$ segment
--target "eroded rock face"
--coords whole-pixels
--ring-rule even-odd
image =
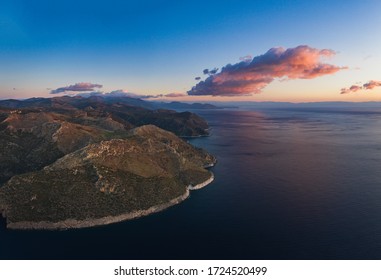
[[[189,185],[198,185],[210,179],[212,174],[203,167],[215,164],[215,158],[203,150],[196,148],[169,132],[152,125],[146,125],[132,130],[122,139],[113,139],[90,144],[66,155],[41,170],[12,177],[0,190],[0,208],[7,219],[8,226],[16,228],[60,228],[88,226],[105,223],[112,220],[119,221],[118,217],[137,217],[142,213],[146,214],[157,211],[178,202],[187,197]]]

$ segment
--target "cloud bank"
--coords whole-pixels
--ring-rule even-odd
[[[86,82],[81,82],[83,83],[78,83],[64,87],[56,88],[58,89],[51,90],[50,94],[55,94],[62,93],[68,91],[74,91],[78,92],[89,91],[93,91],[97,88],[102,88],[103,86],[99,84],[88,83]]]
[[[361,86],[357,85],[352,85],[351,87],[347,88],[342,88],[340,92],[340,94],[346,94],[356,92],[359,90],[363,89],[370,90],[374,89],[376,87],[380,87],[381,85],[381,81],[371,80],[370,81],[366,83]]]
[[[211,73],[212,71],[205,69],[202,73],[210,75],[205,81],[201,81],[188,92],[189,95],[233,96],[238,96],[256,94],[260,93],[262,89],[272,82],[275,78],[302,79],[311,79],[325,75],[333,74],[343,69],[347,68],[321,62],[321,59],[334,56],[335,51],[327,49],[317,49],[304,45],[298,47],[285,49],[281,47],[272,48],[262,55],[254,57],[253,59],[244,59],[240,62],[235,64],[229,64],[223,67],[220,72]]]

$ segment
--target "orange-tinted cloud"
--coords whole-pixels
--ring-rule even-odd
[[[273,48],[262,55],[255,57],[251,60],[244,60],[235,64],[229,64],[222,68],[220,72],[209,76],[205,81],[201,81],[188,92],[189,95],[237,96],[238,95],[249,95],[261,92],[264,87],[265,87],[275,79],[285,77],[289,79],[310,79],[325,75],[336,73],[338,71],[347,68],[333,65],[321,62],[321,58],[335,56],[334,50],[324,49],[320,50],[303,45],[293,48],[285,49],[281,47]]]
[[[358,90],[365,89],[370,90],[375,88],[376,87],[380,87],[381,85],[381,81],[372,80],[366,83],[361,86],[356,85],[352,85],[350,88],[342,88],[340,93],[343,94],[351,93],[353,92],[357,92]]]

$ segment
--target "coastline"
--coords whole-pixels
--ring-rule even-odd
[[[181,135],[178,137],[185,139],[199,138],[204,137],[209,137],[210,135],[210,129],[208,128],[209,129],[205,129],[206,134],[195,135],[191,136]]]
[[[193,191],[194,190],[198,190],[205,187],[207,185],[211,183],[214,179],[214,175],[211,171],[210,173],[211,175],[209,179],[205,180],[205,181],[194,186],[190,184],[189,186],[188,184],[188,189]]]
[[[34,230],[60,230],[80,228],[85,228],[106,225],[110,224],[138,218],[162,211],[183,201],[189,197],[189,193],[188,187],[184,194],[169,201],[169,202],[154,206],[144,210],[139,210],[115,216],[108,216],[101,218],[81,220],[72,219],[68,219],[63,221],[57,222],[39,221],[41,222],[16,222],[7,224],[7,229]]]
[[[214,179],[214,174],[210,172],[211,176],[203,182],[194,186],[190,185],[187,186],[185,193],[165,203],[154,206],[144,210],[139,210],[115,216],[108,216],[100,218],[92,219],[79,220],[73,219],[68,219],[63,221],[57,222],[52,222],[44,221],[36,222],[20,221],[22,222],[7,223],[7,229],[20,230],[62,230],[73,229],[86,228],[111,224],[134,219],[150,215],[164,210],[172,206],[179,204],[190,196],[190,191],[197,190],[202,188],[211,183]],[[2,211],[2,215],[6,218],[6,212]]]

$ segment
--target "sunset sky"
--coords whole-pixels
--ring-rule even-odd
[[[381,101],[381,1],[297,1],[223,1],[155,1],[151,0],[117,1],[94,1],[1,0],[0,5],[0,99],[38,97],[48,97],[97,91],[105,93],[114,92],[127,93],[131,95],[154,96],[158,99],[193,101],[239,101],[243,100],[262,101]]]

